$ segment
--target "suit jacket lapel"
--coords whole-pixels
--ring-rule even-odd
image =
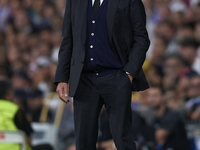
[[[112,30],[114,22],[115,13],[117,8],[117,6],[119,2],[119,0],[108,0],[107,9],[107,28],[110,44],[112,40],[111,41],[112,35]]]
[[[81,36],[83,44],[85,45],[86,39],[86,33],[87,27],[86,29],[87,23],[87,14],[88,4],[89,0],[79,0],[78,8],[79,12],[79,16],[80,24],[79,24],[81,27],[82,33],[81,31]]]

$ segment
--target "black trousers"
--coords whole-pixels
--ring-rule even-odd
[[[106,110],[108,114],[109,118],[109,122],[111,133],[115,143],[117,150],[137,150],[133,138],[133,134],[131,128],[132,121],[131,106],[131,83],[129,78],[127,74],[122,70],[121,70],[114,73],[100,77],[90,76],[91,75],[82,74],[79,83],[76,93],[74,97],[74,118],[75,130],[76,146],[76,150],[96,150],[96,145],[98,133],[98,117],[103,104],[105,104]]]

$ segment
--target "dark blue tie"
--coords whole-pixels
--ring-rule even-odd
[[[93,7],[94,14],[96,14],[100,6],[100,0],[95,0]]]

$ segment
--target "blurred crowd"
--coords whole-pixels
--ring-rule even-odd
[[[166,118],[177,118],[173,111],[176,110],[179,114],[181,120],[185,125],[189,122],[200,120],[200,25],[200,0],[143,0],[146,11],[147,19],[147,28],[151,43],[143,68],[149,83],[155,91],[151,89],[141,92],[133,93],[132,102],[133,113],[138,123],[135,127],[143,127],[139,123],[147,125],[151,125],[157,114],[157,118],[156,123],[159,124],[164,113],[160,116],[156,106],[160,106],[160,103],[164,103],[166,109],[169,114]],[[62,27],[65,8],[66,0],[0,0],[0,80],[10,79],[12,82],[12,88],[14,92],[13,102],[19,106],[33,122],[39,122],[44,99],[49,93],[54,92],[56,88],[53,84],[53,80],[58,59],[58,54],[62,36]],[[74,143],[72,130],[73,128],[72,106],[70,105],[65,107],[63,118],[61,122],[59,136],[61,142],[59,150],[66,149],[70,150],[75,149],[73,145]],[[107,141],[104,143],[100,142],[100,145],[110,146],[110,150],[115,148],[107,127],[106,115],[103,110],[100,118],[102,125],[100,128],[100,141]],[[165,136],[169,136],[177,124],[176,119],[165,119],[166,123],[171,124],[167,127],[162,127],[168,132]],[[159,130],[158,136],[153,140],[157,142],[157,150],[159,146],[163,141]],[[52,122],[55,114],[49,110],[47,121]],[[156,91],[156,87],[160,87],[160,91]],[[151,99],[157,99],[157,103]],[[104,135],[103,131],[109,134]],[[142,138],[135,137],[137,140]],[[161,97],[158,98],[160,93]]]
[[[143,67],[147,76],[150,85],[161,85],[165,93],[165,98],[168,106],[174,109],[179,110],[187,110],[187,118],[192,120],[196,120],[200,119],[199,105],[200,91],[200,23],[200,1],[198,0],[143,0],[146,9],[147,19],[147,27],[151,41],[151,45],[149,50],[147,56],[145,63]],[[145,97],[143,94],[143,102]]]

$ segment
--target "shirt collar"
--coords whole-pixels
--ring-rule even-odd
[[[92,0],[92,7],[94,5],[94,1],[96,0]],[[100,6],[102,4],[103,0],[100,0]]]

